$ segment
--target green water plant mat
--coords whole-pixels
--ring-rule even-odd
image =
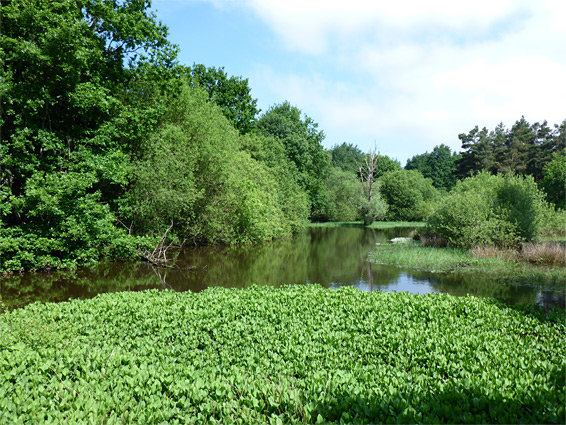
[[[564,310],[553,310],[546,314],[532,307],[509,307],[493,300],[471,297],[458,298],[441,294],[413,295],[406,293],[366,293],[350,287],[330,291],[315,285],[276,288],[255,286],[244,290],[212,288],[199,293],[177,293],[169,291],[128,292],[99,295],[95,299],[54,304],[35,304],[0,315],[0,424],[39,423],[84,424],[286,423],[565,423],[566,326]]]

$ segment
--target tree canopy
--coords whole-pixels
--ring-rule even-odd
[[[456,171],[456,162],[459,157],[456,153],[452,153],[448,146],[442,144],[435,147],[431,153],[425,152],[424,154],[416,155],[409,159],[404,169],[411,170],[417,170],[421,172],[424,177],[431,179],[434,186],[438,189],[449,191],[455,185],[457,180]]]
[[[311,204],[311,217],[316,217],[323,214],[324,208],[324,185],[330,170],[330,161],[322,145],[325,136],[323,131],[318,130],[318,124],[306,115],[302,116],[302,112],[288,102],[272,106],[267,112],[260,117],[257,123],[258,131],[264,135],[279,138],[282,142],[286,155],[296,167],[298,174],[298,183],[308,193]]]
[[[221,109],[223,113],[237,130],[242,134],[249,133],[254,127],[256,118],[259,112],[257,105],[257,99],[252,98],[248,80],[241,77],[228,77],[223,68],[207,67],[201,64],[196,64],[187,70],[190,77],[190,85],[194,87],[200,87],[207,91],[211,100],[215,102]]]
[[[0,270],[7,271],[69,267],[92,262],[104,255],[117,258],[137,256],[165,234],[172,242],[211,243],[244,243],[273,238],[303,229],[309,213],[306,186],[314,192],[315,183],[300,185],[290,164],[296,162],[305,176],[309,176],[309,167],[318,161],[316,146],[324,135],[306,118],[301,136],[307,138],[310,160],[302,164],[298,153],[289,161],[290,145],[285,146],[285,161],[276,165],[270,155],[255,159],[249,147],[263,143],[261,135],[241,137],[252,128],[257,110],[246,80],[227,76],[223,70],[198,66],[189,71],[176,63],[177,48],[167,40],[167,30],[149,10],[150,1],[63,0],[56,2],[14,0],[2,3],[2,86],[2,142],[0,149]]]
[[[550,161],[553,153],[563,151],[566,147],[566,120],[552,129],[547,122],[530,124],[523,116],[509,130],[501,123],[491,132],[485,126],[481,131],[477,126],[468,133],[463,133],[458,136],[462,142],[462,150],[461,157],[457,160],[458,176],[464,177],[476,174],[480,171],[487,171],[495,174],[500,173],[505,174],[512,173],[520,175],[532,175],[537,182],[542,178],[544,166]]]
[[[331,149],[330,149],[332,165],[339,168],[344,171],[355,173],[359,173],[358,164],[363,161],[364,153],[356,146],[350,143],[349,144],[344,142],[340,145],[336,145]]]
[[[129,154],[138,148],[137,129],[147,133],[157,121],[157,110],[142,120],[147,109],[130,109],[129,98],[140,96],[138,81],[145,65],[159,66],[164,76],[175,68],[176,47],[166,41],[167,30],[148,10],[149,2],[136,0],[113,2],[98,0],[63,0],[55,2],[13,0],[2,4],[2,36],[1,41],[2,89],[2,142],[0,150],[0,192],[2,200],[0,235],[0,269],[11,270],[58,267],[94,260],[106,251],[114,251],[116,255],[131,255],[137,243],[116,226],[112,203],[125,192],[130,173]]]

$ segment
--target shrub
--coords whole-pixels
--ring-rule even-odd
[[[566,207],[566,150],[564,150],[560,153],[554,153],[550,162],[545,165],[543,172],[543,178],[541,183],[541,187],[545,192],[548,201],[553,203],[555,207],[565,209]]]
[[[519,246],[521,242],[533,239],[537,234],[545,208],[545,203],[532,177],[496,176],[484,172],[461,181],[431,215],[428,221],[426,233],[438,236],[447,240],[450,245],[468,248],[474,246],[492,244],[501,247]]]
[[[366,198],[365,196],[359,197],[357,202],[358,216],[363,222],[366,227],[371,224],[375,221],[380,221],[384,219],[388,210],[388,206],[386,202],[382,199],[380,195],[376,192],[373,196],[371,201]]]
[[[326,183],[326,193],[325,214],[328,221],[337,221],[346,222],[355,221],[359,215],[358,199],[364,196],[361,182],[356,177],[354,173],[347,171],[343,171],[338,168],[331,169],[331,171]]]
[[[114,225],[116,220],[108,205],[101,202],[101,194],[95,187],[98,179],[91,173],[68,172],[44,174],[39,172],[27,180],[24,197],[12,197],[11,207],[17,212],[28,217],[26,224],[0,228],[0,270],[8,272],[66,267],[74,267],[94,262],[105,254],[122,257],[135,257],[138,240]]]
[[[539,235],[546,237],[566,237],[566,210],[556,210],[551,207],[545,209],[545,213],[540,228]]]
[[[387,220],[394,221],[420,221],[425,220],[431,209],[429,204],[436,200],[438,196],[438,191],[433,187],[431,179],[425,179],[419,171],[413,170],[399,170],[386,173],[379,178],[381,195],[389,207],[386,217]]]

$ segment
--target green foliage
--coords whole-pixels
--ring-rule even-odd
[[[362,198],[365,198],[361,182],[357,179],[355,174],[350,171],[344,171],[339,168],[332,168],[326,184],[327,197],[326,195],[325,214],[326,218],[330,221],[355,221],[359,216],[359,203]]]
[[[26,214],[28,219],[25,224],[0,229],[0,270],[16,271],[62,267],[70,267],[98,260],[103,254],[114,258],[135,257],[137,244],[144,243],[141,239],[129,237],[123,229],[118,229],[115,225],[115,218],[108,206],[100,202],[100,191],[91,191],[97,179],[94,174],[68,172],[60,174],[50,174],[38,173],[27,181],[25,192],[22,196],[12,199],[13,212]]]
[[[285,152],[285,148],[282,140],[275,137],[268,137],[261,134],[254,134],[241,137],[242,149],[250,154],[253,159],[266,165],[271,171],[271,173],[277,181],[279,196],[279,204],[286,220],[290,227],[292,233],[296,233],[304,229],[308,222],[310,211],[310,204],[308,196],[304,189],[299,185],[299,178],[296,166],[287,156]]]
[[[405,169],[409,170],[413,169],[421,172],[425,178],[430,178],[434,186],[438,189],[448,191],[455,185],[457,180],[456,173],[456,162],[459,157],[456,153],[452,153],[449,147],[443,144],[435,147],[431,153],[426,153],[414,156],[408,160]]]
[[[388,210],[388,205],[382,198],[378,192],[373,195],[371,201],[364,196],[358,198],[357,202],[358,216],[362,221],[365,226],[369,226],[375,221],[379,221],[384,219]]]
[[[384,174],[379,180],[380,184],[379,190],[389,209],[386,218],[387,220],[410,221],[420,221],[426,219],[432,204],[438,197],[438,193],[432,184],[431,180],[424,178],[420,172],[415,170],[399,170]]]
[[[150,63],[165,75],[173,68],[176,49],[166,41],[167,31],[148,10],[148,2],[131,0],[121,2],[64,0],[55,2],[14,0],[2,4],[2,43],[0,51],[2,66],[2,141],[0,149],[0,270],[13,271],[59,267],[70,267],[95,261],[103,255],[134,257],[138,245],[148,241],[131,237],[115,226],[116,201],[125,193],[131,172],[130,156],[138,147],[136,135],[155,126],[158,108],[131,108],[130,100],[141,97],[138,83],[143,85],[145,74],[141,71]]]
[[[358,164],[363,161],[364,153],[356,146],[352,144],[343,143],[340,145],[336,145],[330,150],[332,161],[332,165],[344,171],[357,174],[359,173],[359,168]]]
[[[566,210],[556,210],[549,205],[545,212],[544,217],[542,221],[538,239],[551,239],[566,241]]]
[[[547,200],[555,205],[556,208],[566,209],[566,150],[564,150],[560,153],[554,153],[550,162],[547,163],[543,171],[543,178],[541,182],[541,189],[545,192]]]
[[[285,194],[294,188],[290,182],[280,189],[278,178],[274,178],[275,170],[269,169],[269,161],[261,162],[252,158],[249,153],[242,151],[242,139],[217,106],[209,102],[207,94],[203,90],[184,87],[178,95],[169,101],[169,108],[163,118],[164,122],[159,131],[149,139],[146,156],[135,166],[135,181],[128,201],[122,205],[122,214],[127,222],[132,222],[134,230],[138,233],[161,234],[172,225],[172,232],[178,239],[196,243],[238,243],[259,241],[289,234],[299,228],[301,220],[300,202],[300,193],[283,200]]]
[[[354,173],[336,168],[332,168],[326,184],[326,201],[324,218],[329,221],[350,222],[361,219],[365,226],[370,225],[373,221],[382,220],[385,216],[388,207],[385,201],[381,197],[378,191],[374,190],[372,200],[368,200],[367,188],[361,182]]]
[[[53,423],[252,423],[562,423],[565,419],[564,311],[552,310],[547,315],[533,308],[510,308],[494,301],[470,296],[461,298],[437,294],[423,296],[404,293],[365,293],[349,287],[329,291],[311,285],[280,288],[254,287],[244,290],[209,289],[200,293],[134,292],[101,295],[92,300],[54,304],[36,304],[0,315],[0,421],[4,423],[48,422]]]
[[[532,175],[538,183],[542,179],[544,166],[550,162],[553,153],[562,151],[566,146],[566,120],[552,129],[547,122],[530,124],[523,117],[515,122],[511,129],[506,129],[502,122],[491,132],[485,126],[481,131],[477,126],[467,134],[463,133],[459,135],[462,145],[462,153],[457,162],[458,170],[457,174],[462,178],[476,174],[481,171],[486,171],[496,174],[503,174]]]
[[[532,240],[537,234],[545,209],[543,197],[532,177],[506,176],[495,176],[488,173],[482,173],[459,182],[447,198],[443,201],[429,218],[428,223],[430,232],[447,240],[450,245],[469,248],[478,245],[516,246],[524,241]]]
[[[248,80],[241,77],[228,77],[223,68],[206,67],[200,64],[196,64],[188,70],[190,78],[190,85],[193,87],[201,87],[207,91],[211,100],[221,108],[223,113],[237,130],[242,134],[248,133],[254,128],[256,116],[259,112],[257,105],[257,99],[251,98],[251,90],[248,84]]]
[[[330,170],[330,161],[321,144],[324,138],[324,133],[318,130],[318,125],[308,116],[301,117],[301,112],[297,107],[291,106],[287,101],[282,104],[273,106],[264,114],[260,118],[257,123],[257,128],[262,135],[278,138],[282,141],[285,153],[291,162],[295,164],[298,173],[297,177],[299,185],[307,192],[311,205],[311,218],[316,218],[324,214],[325,193],[325,182]]]
[[[508,222],[495,215],[490,202],[486,200],[486,194],[472,191],[468,192],[456,192],[447,197],[428,219],[430,232],[446,240],[449,245],[468,248],[473,246],[493,244],[500,246],[506,246],[514,244],[517,239],[514,227]]]
[[[389,156],[385,155],[378,154],[376,165],[374,173],[374,178],[378,179],[380,177],[387,173],[401,170],[401,166],[398,161],[390,158]]]

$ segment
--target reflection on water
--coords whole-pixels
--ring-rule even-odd
[[[565,308],[565,289],[550,288],[539,285],[498,284],[492,281],[485,275],[450,276],[373,264],[365,260],[376,243],[384,243],[395,237],[407,236],[412,228],[378,230],[353,228],[312,228],[301,235],[268,243],[242,247],[196,247],[183,249],[178,258],[178,269],[155,268],[147,264],[133,263],[103,263],[91,268],[42,274],[27,273],[20,275],[0,277],[0,294],[4,303],[10,308],[22,306],[34,301],[60,301],[72,298],[88,298],[102,292],[164,288],[180,291],[199,291],[211,286],[236,287],[241,288],[256,284],[273,285],[318,283],[325,287],[354,286],[366,291],[404,291],[422,294],[440,292],[460,296],[468,294],[497,298],[513,304],[537,303],[543,305],[555,305]]]

